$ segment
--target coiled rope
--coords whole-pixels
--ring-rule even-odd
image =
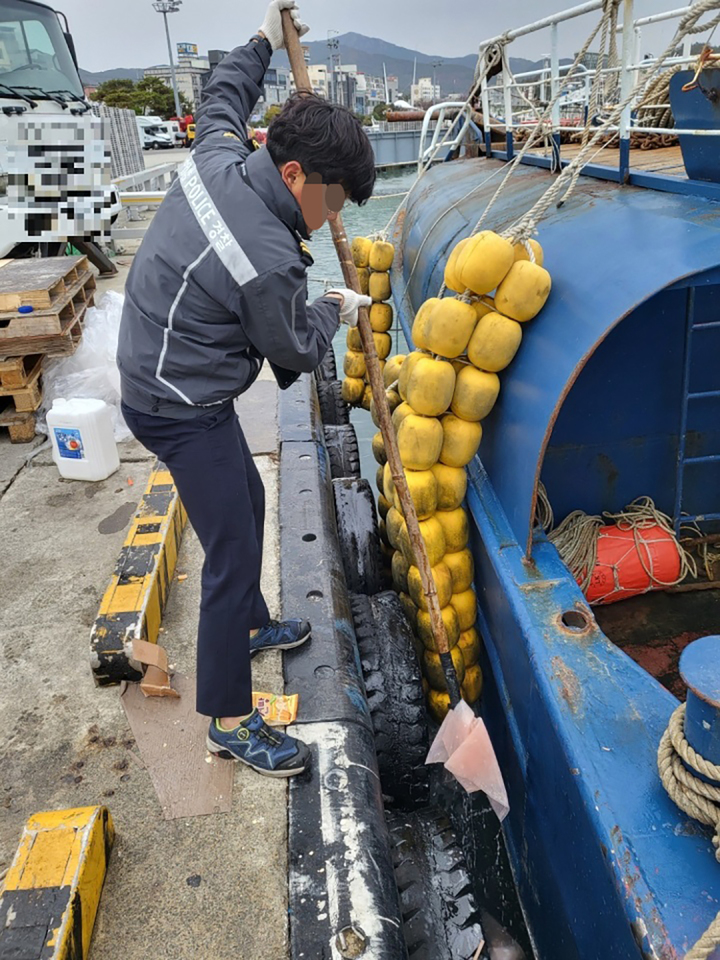
[[[712,840],[716,858],[720,864],[720,788],[701,780],[700,776],[720,782],[720,767],[709,762],[695,751],[686,740],[684,732],[685,704],[681,704],[673,713],[659,746],[657,759],[660,778],[669,796],[678,807],[694,819],[712,828],[714,832]],[[706,960],[720,944],[720,912],[706,931],[685,956],[685,960]],[[696,776],[688,767],[700,775]]]
[[[606,512],[601,515],[589,515],[580,510],[572,512],[548,537],[584,592],[589,588],[597,562],[599,530],[607,523],[615,523],[619,530],[633,531],[636,550],[643,570],[654,586],[660,588],[672,587],[683,581],[688,575],[697,576],[697,567],[694,559],[676,538],[670,518],[658,510],[651,497],[639,497],[619,513]],[[680,571],[678,577],[669,583],[658,579],[646,560],[648,542],[640,532],[656,526],[671,536],[680,560]]]

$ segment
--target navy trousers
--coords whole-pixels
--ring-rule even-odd
[[[197,712],[210,717],[230,717],[248,714],[252,709],[249,631],[266,625],[270,618],[260,587],[264,529],[265,491],[231,402],[191,420],[169,419],[141,413],[122,405],[126,424],[137,439],[166,465],[173,477],[177,490],[206,555],[203,570],[197,654]]]

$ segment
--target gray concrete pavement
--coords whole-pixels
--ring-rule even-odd
[[[123,445],[121,470],[104,482],[91,484],[61,480],[47,450],[26,464],[31,445],[12,446],[0,433],[0,710],[2,786],[0,790],[0,874],[11,863],[26,818],[39,810],[106,802],[115,820],[117,838],[100,907],[90,958],[133,960],[148,957],[181,960],[282,960],[287,957],[287,783],[261,778],[245,767],[236,769],[233,808],[229,814],[165,822],[147,771],[143,766],[122,709],[118,688],[95,688],[89,665],[89,632],[127,532],[101,533],[102,521],[125,510],[131,517],[154,462],[138,444]],[[202,553],[193,531],[187,527],[163,625],[163,641],[178,672],[193,674]],[[266,557],[262,585],[272,614],[279,614],[279,561],[276,459],[270,455],[255,458],[267,489]],[[282,692],[281,657],[266,653],[254,661],[254,688]]]

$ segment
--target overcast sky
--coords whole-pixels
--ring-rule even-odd
[[[301,14],[312,29],[307,39],[325,39],[329,30],[358,32],[433,55],[460,56],[475,52],[482,40],[573,5],[577,0],[450,0],[364,0],[354,3],[335,0],[300,0]],[[58,7],[67,14],[76,44],[81,67],[90,70],[145,66],[168,61],[162,18],[152,7],[152,0],[59,0]],[[266,6],[265,0],[184,0],[182,10],[169,17],[173,42],[197,43],[202,54],[210,48],[228,49],[245,42],[261,26]],[[591,30],[597,14],[588,15],[560,26],[561,56],[574,52]],[[514,42],[511,54],[539,60],[549,49],[549,31]],[[667,26],[646,28],[642,52],[656,52],[669,35]],[[637,17],[679,6],[671,0],[636,0]]]

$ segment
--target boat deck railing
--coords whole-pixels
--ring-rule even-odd
[[[642,46],[645,28],[682,18],[692,10],[692,4],[635,18],[636,0],[622,0],[623,17],[617,31],[621,38],[616,63],[596,54],[597,63],[592,66],[593,54],[585,64],[578,64],[573,71],[573,88],[568,88],[568,98],[557,97],[561,87],[573,67],[560,62],[561,24],[603,10],[603,0],[588,1],[485,41],[480,46],[480,55],[497,43],[506,47],[507,54],[501,74],[493,81],[483,79],[480,92],[487,155],[507,160],[515,158],[519,130],[534,126],[548,103],[553,103],[545,128],[550,147],[539,153],[528,151],[522,162],[555,169],[571,160],[562,153],[562,133],[570,127],[581,132],[589,125],[594,133],[596,117],[589,116],[590,91],[597,73],[617,81],[604,85],[614,93],[614,102],[600,105],[602,109],[621,103],[637,88],[638,96],[623,112],[618,124],[607,127],[607,133],[619,149],[617,163],[606,165],[590,163],[582,170],[585,175],[679,193],[706,193],[711,199],[720,199],[720,185],[690,183],[686,175],[676,176],[653,172],[633,170],[633,161],[638,151],[633,149],[632,137],[636,134],[679,137],[719,137],[720,129],[703,129],[644,125],[636,114],[644,80],[658,61],[651,55],[642,60]],[[510,48],[517,39],[533,34],[548,34],[550,51],[542,68],[515,74],[508,69]],[[689,67],[698,61],[692,53],[693,42],[701,42],[702,36],[697,34],[684,37],[679,54],[666,58],[662,70],[683,66]],[[642,103],[642,114],[656,114],[671,108],[669,103]],[[505,137],[505,150],[498,149],[497,133]]]

